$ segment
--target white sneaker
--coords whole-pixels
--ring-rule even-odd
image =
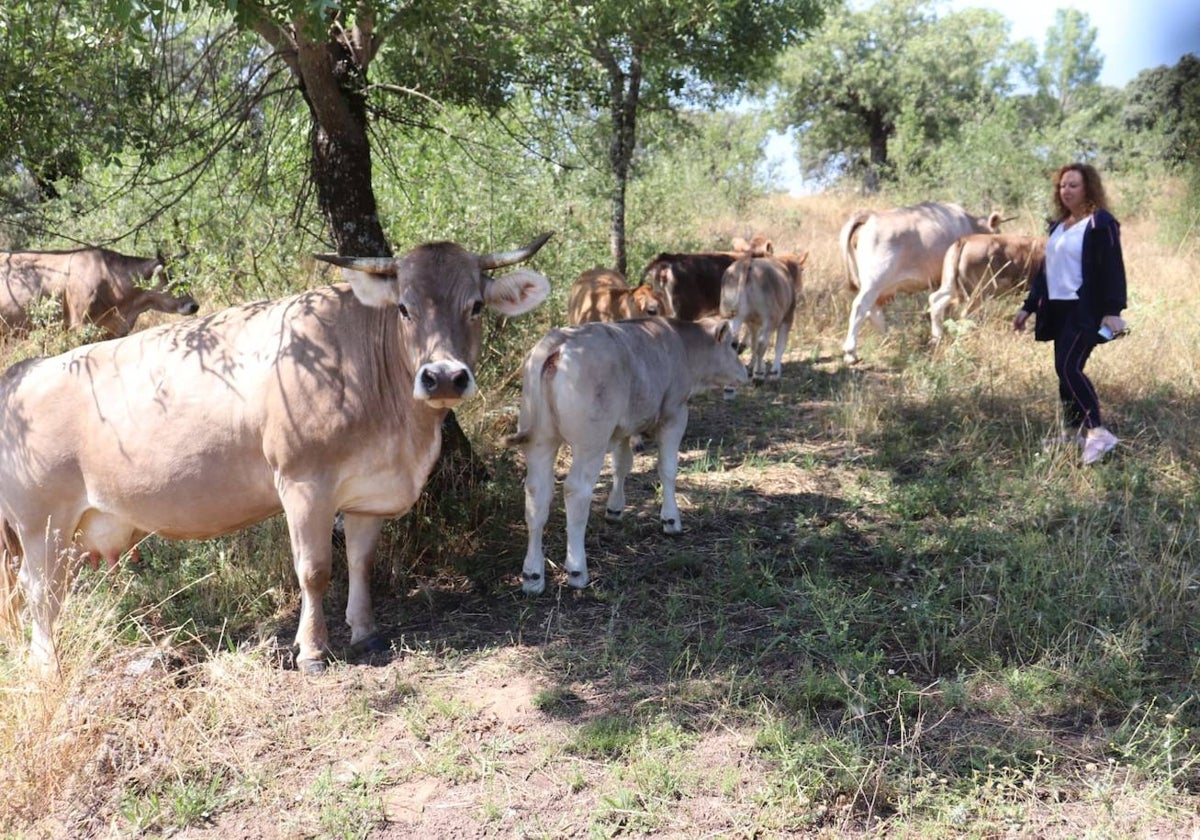
[[[1084,465],[1089,465],[1098,461],[1106,454],[1115,447],[1119,439],[1103,427],[1097,427],[1088,432],[1083,448],[1082,461]]]

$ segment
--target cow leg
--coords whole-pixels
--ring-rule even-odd
[[[613,481],[606,505],[606,520],[615,522],[621,520],[626,502],[625,489],[626,478],[632,469],[633,459],[632,438],[621,438],[614,442],[612,463]]]
[[[328,630],[323,607],[323,600],[331,578],[332,550],[329,527],[336,514],[334,506],[322,499],[314,498],[312,484],[287,482],[280,479],[280,494],[288,524],[294,567],[302,594],[300,618],[295,643],[298,648],[297,664],[305,673],[318,674],[325,670],[325,659],[328,649]]]
[[[782,359],[786,351],[791,325],[790,319],[785,319],[778,327],[775,335],[774,360],[771,371],[771,378],[776,379],[781,379],[782,375]]]
[[[566,569],[569,587],[583,589],[589,582],[585,550],[585,536],[593,492],[603,466],[606,453],[604,448],[589,448],[572,446],[572,461],[570,470],[564,482],[564,498],[567,526],[567,542]]]
[[[343,519],[348,571],[348,594],[346,610],[346,623],[351,628],[351,648],[373,652],[383,652],[388,646],[379,638],[377,625],[374,620],[370,588],[370,575],[384,521],[381,517],[343,513]]]
[[[865,287],[858,289],[858,294],[854,296],[854,302],[850,306],[850,322],[846,329],[846,340],[841,347],[842,359],[848,362],[858,362],[858,331],[863,328],[863,323],[870,315],[871,307],[875,305],[875,296]]]
[[[678,534],[682,532],[681,516],[676,500],[676,479],[678,468],[678,451],[687,426],[688,413],[686,403],[677,415],[665,420],[659,431],[658,472],[662,489],[663,501],[660,516],[664,533],[669,534]]]
[[[748,345],[743,334],[743,322],[739,317],[735,316],[730,322],[730,331],[734,338],[734,349],[739,355]],[[736,399],[737,386],[731,385],[725,385],[723,388],[723,399],[727,401],[732,401]],[[748,365],[748,372],[752,372],[753,368],[753,359]]]
[[[543,533],[547,521],[554,488],[554,463],[559,446],[533,443],[525,449],[527,473],[525,483],[525,518],[528,534],[528,545],[522,571],[522,588],[525,593],[532,595],[542,594],[545,586],[545,559],[543,547]]]
[[[952,293],[938,289],[929,295],[929,313],[931,321],[931,343],[939,343],[943,334],[943,324],[945,308],[951,303]]]
[[[62,544],[61,534],[56,530],[52,532],[34,535],[24,534],[19,535],[23,551],[18,581],[30,615],[32,627],[30,651],[35,661],[47,668],[56,668],[58,663],[54,634],[54,628],[67,592],[71,565],[70,551]]]
[[[766,323],[760,323],[754,331],[753,336],[753,376],[756,384],[761,384],[765,379],[766,370],[765,363],[765,358],[769,335]]]

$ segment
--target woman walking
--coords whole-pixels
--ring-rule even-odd
[[[1120,225],[1108,210],[1106,197],[1098,171],[1089,164],[1073,163],[1062,167],[1053,177],[1053,200],[1058,217],[1051,222],[1044,266],[1034,278],[1028,296],[1012,322],[1015,330],[1022,331],[1029,316],[1036,313],[1035,338],[1039,341],[1053,341],[1055,371],[1067,421],[1081,430],[1084,465],[1097,462],[1118,443],[1118,438],[1103,425],[1097,393],[1083,369],[1096,345],[1124,332],[1126,325],[1120,314],[1126,305],[1126,278],[1120,240]]]

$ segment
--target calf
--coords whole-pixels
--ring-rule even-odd
[[[568,317],[571,325],[596,321],[610,321],[671,314],[665,294],[647,285],[641,285],[631,289],[620,272],[598,267],[582,273],[575,281],[570,291],[568,305]]]
[[[773,334],[775,355],[771,371],[772,378],[780,378],[782,370],[781,364],[794,314],[796,298],[792,276],[783,263],[768,257],[747,256],[735,261],[723,275],[720,311],[721,317],[729,318],[735,335],[746,336],[741,340],[751,347],[751,372],[756,383],[761,383],[766,375],[764,357],[769,340]],[[733,394],[727,390],[726,398]]]
[[[982,297],[989,297],[1027,286],[1044,262],[1046,237],[994,234],[972,234],[961,237],[947,250],[944,260],[940,287],[929,296],[929,310],[931,321],[931,342],[940,342],[945,309],[952,303],[958,304]]]
[[[610,447],[613,452],[613,484],[607,500],[607,518],[620,519],[625,503],[625,480],[632,467],[631,436],[654,433],[659,443],[658,468],[663,498],[661,517],[664,533],[675,534],[682,530],[675,490],[679,446],[688,423],[687,397],[706,389],[746,382],[747,374],[733,346],[733,333],[726,321],[712,318],[696,322],[649,318],[637,320],[593,323],[553,330],[532,349],[524,363],[519,431],[508,442],[523,449],[526,461],[525,514],[529,542],[523,566],[523,591],[539,595],[545,587],[542,538],[554,489],[554,463],[563,442],[571,447],[571,466],[563,487],[567,524],[566,572],[569,586],[582,589],[588,582],[584,540],[593,491]]]

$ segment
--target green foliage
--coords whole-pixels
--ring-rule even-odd
[[[1200,160],[1200,56],[1190,53],[1183,56],[1175,66],[1143,70],[1126,87],[1126,101],[1121,117],[1125,130],[1133,134],[1137,140],[1130,143],[1129,154],[1136,154],[1139,147],[1150,146],[1147,154],[1175,165],[1181,165]]]
[[[889,175],[895,158],[910,165],[930,152],[972,114],[988,109],[1007,89],[1013,61],[1008,55],[1003,18],[996,12],[972,10],[936,17],[925,0],[883,0],[860,12],[848,5],[831,17],[821,31],[783,56],[778,105],[784,120],[801,131],[801,165],[810,176],[828,175],[830,169],[877,178]]]
[[[1055,22],[1046,32],[1043,64],[1039,75],[1040,89],[1057,102],[1061,114],[1069,114],[1083,106],[1097,87],[1097,81],[1103,66],[1103,59],[1096,47],[1097,29],[1091,25],[1087,14],[1076,9],[1060,8],[1055,11]]]

